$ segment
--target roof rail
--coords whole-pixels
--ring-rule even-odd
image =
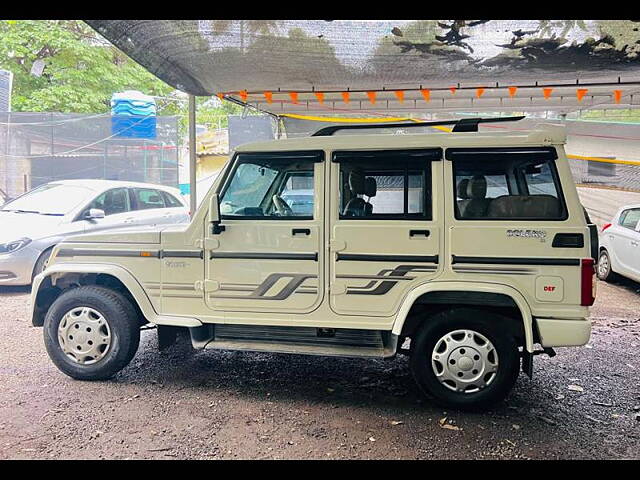
[[[325,127],[315,132],[310,136],[330,136],[337,131],[343,130],[360,129],[389,128],[426,127],[448,125],[454,125],[452,132],[478,132],[478,124],[483,123],[509,122],[522,120],[526,116],[514,116],[512,117],[482,118],[466,118],[454,120],[433,121],[427,122],[397,123],[363,124],[347,125],[338,125]]]

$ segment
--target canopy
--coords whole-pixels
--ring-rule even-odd
[[[566,112],[594,107],[616,108],[640,105],[640,20],[567,20],[563,21],[519,20],[336,21],[260,20],[87,20],[88,24],[155,75],[176,88],[198,96],[216,95],[249,104],[272,113],[364,113],[416,111],[506,111],[557,110]]]

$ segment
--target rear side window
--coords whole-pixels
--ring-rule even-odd
[[[457,219],[472,220],[563,220],[567,218],[566,206],[563,198],[555,163],[557,156],[554,148],[480,148],[476,149],[449,149],[446,154],[448,159],[452,160],[456,191],[455,212]]]
[[[133,188],[134,202],[137,210],[164,208],[166,207],[164,198],[158,190],[142,188]]]
[[[638,222],[640,222],[640,209],[631,209],[623,212],[620,216],[619,224],[620,226],[634,230],[636,230],[638,226]]]
[[[431,161],[441,159],[441,149],[428,150],[336,152],[332,161],[340,163],[340,205],[339,218],[344,219],[431,219],[432,214],[431,175]]]
[[[164,198],[166,206],[169,208],[183,207],[183,205],[172,195],[164,191],[160,191]]]

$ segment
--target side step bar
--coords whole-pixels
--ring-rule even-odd
[[[198,349],[209,349],[266,352],[349,357],[363,357],[386,358],[395,355],[397,337],[388,332],[369,330],[343,329],[327,329],[306,327],[257,326],[219,324],[215,325],[207,325],[190,329],[193,346]]]

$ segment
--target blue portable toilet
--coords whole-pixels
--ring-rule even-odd
[[[152,139],[156,139],[156,103],[154,98],[137,91],[130,90],[113,94],[111,100],[112,130],[112,134],[117,137]]]

